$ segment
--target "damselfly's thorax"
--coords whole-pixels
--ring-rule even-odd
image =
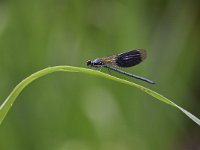
[[[100,67],[104,66],[104,63],[98,58],[92,61],[90,60],[87,61],[87,66],[96,67]]]

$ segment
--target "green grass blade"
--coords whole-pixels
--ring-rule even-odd
[[[156,92],[137,84],[123,79],[118,78],[102,72],[85,68],[76,67],[68,66],[54,66],[56,67],[52,67],[46,68],[35,73],[26,78],[17,85],[3,103],[0,107],[0,125],[13,104],[15,100],[24,88],[28,85],[33,81],[41,77],[51,73],[61,71],[74,72],[78,72],[82,73],[87,74],[98,76],[112,80],[118,82],[135,87],[146,93],[167,104],[177,108],[183,112],[185,114],[191,119],[199,125],[200,125],[200,120],[192,114],[176,104],[165,97],[161,95]]]

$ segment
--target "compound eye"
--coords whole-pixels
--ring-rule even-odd
[[[87,66],[91,66],[92,62],[91,64],[91,60],[88,60],[87,62]]]

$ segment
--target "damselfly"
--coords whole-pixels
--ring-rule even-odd
[[[143,61],[146,57],[146,51],[142,49],[135,49],[137,50],[133,50],[126,52],[115,55],[99,58],[96,59],[91,61],[92,60],[88,60],[87,62],[87,66],[96,67],[96,68],[103,67],[110,69],[115,71],[140,80],[147,82],[151,84],[155,84],[154,82],[146,78],[129,73],[119,69],[116,67],[120,67],[125,68],[134,66],[138,64]]]

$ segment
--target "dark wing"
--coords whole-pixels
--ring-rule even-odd
[[[131,67],[136,65],[143,61],[146,57],[146,51],[142,49],[135,49],[137,50],[132,50],[128,52],[120,53],[122,54],[117,55],[116,64],[117,66],[122,67]]]

